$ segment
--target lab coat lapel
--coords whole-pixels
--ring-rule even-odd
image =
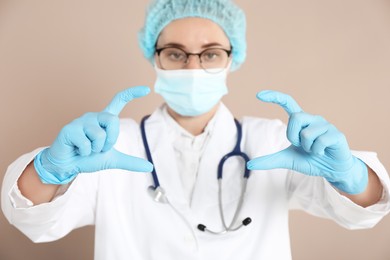
[[[188,203],[185,198],[182,185],[181,183],[173,147],[170,133],[162,113],[161,109],[157,109],[148,119],[145,124],[147,139],[149,144],[149,148],[151,152],[154,165],[161,186],[165,191],[169,202],[179,210],[183,210],[188,207]]]

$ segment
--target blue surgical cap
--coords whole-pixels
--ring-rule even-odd
[[[246,57],[246,21],[244,12],[230,0],[154,0],[150,5],[146,14],[145,25],[139,33],[139,43],[145,57],[153,62],[156,43],[160,33],[168,24],[174,20],[189,17],[196,17],[210,19],[221,27],[224,31],[229,39],[232,49],[232,61],[231,70],[236,70],[244,61]]]

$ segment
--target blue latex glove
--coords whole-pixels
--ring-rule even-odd
[[[289,114],[289,120],[287,128],[287,137],[292,145],[285,149],[276,153],[256,158],[246,163],[249,170],[266,170],[280,168],[290,169],[311,176],[322,176],[335,187],[340,190],[350,194],[357,194],[364,191],[368,183],[368,173],[367,166],[357,158],[352,155],[345,136],[331,124],[322,117],[305,113],[295,101],[292,97],[282,93],[268,90],[257,93],[257,98],[263,101],[278,104]]]
[[[118,115],[128,102],[135,98],[141,97],[147,95],[151,90],[147,87],[138,86],[140,87],[129,88],[119,93],[113,98],[111,102],[102,112],[94,113],[88,113],[66,125],[60,132],[53,144],[39,153],[34,160],[34,166],[42,182],[48,184],[65,184],[71,181],[81,172],[93,172],[108,169],[120,169],[132,171],[151,172],[154,166],[151,163],[143,159],[124,154],[114,149],[113,147],[117,140],[119,133],[119,120]]]

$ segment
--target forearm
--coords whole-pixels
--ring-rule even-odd
[[[368,183],[366,188],[364,192],[357,194],[350,194],[343,192],[340,191],[341,194],[347,197],[352,201],[357,204],[363,207],[367,207],[372,205],[376,203],[380,200],[383,190],[383,187],[377,175],[372,169],[367,166],[368,172]]]
[[[19,189],[24,196],[31,201],[36,205],[48,202],[52,200],[56,193],[60,185],[47,184],[43,184],[40,179],[34,167],[33,162],[31,162],[25,169],[22,174],[19,178],[17,183]]]

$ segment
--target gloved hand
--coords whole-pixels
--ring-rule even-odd
[[[94,113],[87,113],[81,117],[71,122],[62,129],[52,145],[39,153],[34,160],[34,166],[42,182],[48,184],[65,184],[71,181],[81,172],[93,172],[106,169],[120,169],[132,171],[149,172],[153,170],[153,165],[149,162],[143,159],[124,154],[114,149],[113,147],[117,140],[119,133],[119,120],[118,115],[127,103],[133,99],[147,95],[151,90],[147,87],[138,86],[140,87],[129,88],[119,93],[113,98],[111,102],[102,112]]]
[[[322,176],[335,187],[340,190],[350,194],[357,194],[364,191],[368,183],[368,173],[367,166],[357,158],[352,155],[345,136],[331,124],[322,117],[305,113],[291,96],[275,91],[263,91],[257,94],[257,98],[265,102],[269,102],[281,105],[289,115],[289,119],[287,129],[287,137],[292,145],[285,149],[276,153],[260,157],[253,159],[246,164],[249,170],[265,170],[278,168],[282,168],[294,170],[310,176]]]

